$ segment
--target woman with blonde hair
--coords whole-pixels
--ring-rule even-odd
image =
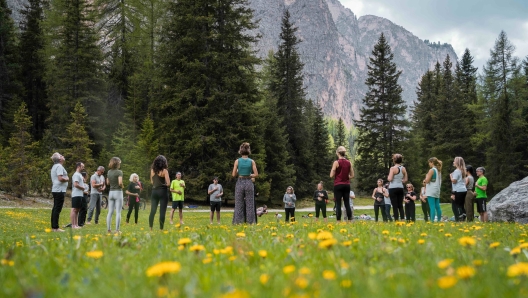
[[[403,204],[404,196],[404,186],[403,184],[407,182],[408,178],[407,172],[405,168],[401,165],[403,160],[403,156],[397,153],[392,156],[394,166],[390,168],[389,174],[387,180],[390,182],[389,187],[389,195],[393,209],[394,216],[394,220],[397,221],[399,216],[402,221],[405,220],[405,216]]]
[[[431,157],[428,161],[430,168],[423,182],[426,186],[425,193],[429,205],[431,222],[434,222],[435,218],[435,212],[437,215],[438,221],[440,221],[442,216],[442,212],[440,206],[440,200],[441,178],[442,162],[435,157]]]
[[[291,221],[295,221],[295,208],[296,196],[294,192],[294,190],[292,186],[288,186],[286,192],[283,197],[283,201],[285,205],[285,210],[286,216],[285,220],[287,223],[290,219],[290,215],[291,217]]]
[[[120,158],[116,157],[112,157],[109,163],[109,169],[106,182],[110,187],[108,198],[108,206],[107,225],[107,229],[110,234],[111,232],[111,226],[112,216],[115,210],[116,212],[116,232],[120,232],[121,211],[123,204],[123,172],[119,170],[121,162]]]
[[[232,176],[235,177],[238,175],[238,179],[236,183],[235,192],[235,207],[232,224],[240,224],[245,222],[252,224],[256,223],[256,217],[254,185],[251,179],[258,177],[258,170],[255,161],[248,157],[251,153],[250,144],[246,142],[241,144],[238,153],[242,156],[236,160],[235,160],[232,172]]]
[[[134,216],[135,214],[135,225],[138,221],[138,216],[140,196],[140,192],[142,189],[141,185],[139,182],[139,176],[135,173],[130,175],[129,181],[130,182],[125,192],[128,196],[128,200],[129,208],[126,219],[126,223],[128,224],[133,209],[135,211]]]
[[[346,150],[344,146],[339,146],[336,151],[336,154],[338,158],[337,160],[333,162],[332,168],[330,173],[330,177],[334,179],[334,197],[336,205],[336,218],[339,223],[342,215],[341,206],[342,201],[344,198],[344,203],[346,210],[347,219],[352,220],[352,213],[349,196],[350,194],[350,179],[354,179],[354,171],[352,167],[350,162],[346,158]]]
[[[453,173],[450,174],[450,179],[452,183],[453,201],[453,209],[455,217],[455,221],[463,221],[466,217],[466,213],[464,208],[465,200],[467,192],[466,183],[466,168],[464,160],[462,157],[455,157],[453,164],[456,168]]]

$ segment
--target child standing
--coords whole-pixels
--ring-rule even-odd
[[[427,200],[426,191],[426,185],[423,181],[421,191],[420,190],[420,195],[421,207],[424,214],[424,218],[425,222],[429,222],[428,221],[430,210]]]
[[[221,202],[223,193],[223,189],[221,184],[218,183],[219,179],[218,177],[214,177],[213,179],[213,183],[209,185],[208,189],[208,193],[210,196],[210,207],[211,205],[210,212],[210,224],[213,224],[214,214],[215,210],[216,211],[217,217],[217,223],[220,224],[220,216]]]
[[[410,221],[415,222],[416,218],[415,217],[415,202],[417,198],[413,185],[409,183],[406,187],[407,191],[407,192],[404,198],[405,206],[406,221]]]
[[[184,199],[185,183],[181,178],[182,176],[181,172],[177,172],[176,175],[176,179],[172,181],[170,187],[170,191],[172,194],[172,205],[171,220],[171,224],[173,224],[173,218],[176,207],[177,208],[179,209],[179,216],[180,224],[184,224],[183,221],[183,214],[182,212]]]
[[[384,200],[385,204],[384,206],[384,210],[387,220],[392,222],[392,218],[390,214],[391,208],[391,201],[389,196],[387,195],[386,197],[384,194]],[[384,185],[385,189],[388,189],[389,185],[388,183]]]
[[[288,222],[291,214],[292,220],[293,221],[295,221],[295,208],[296,196],[295,196],[293,187],[289,186],[288,186],[287,190],[283,198],[283,202],[285,203],[285,209],[286,217],[285,221]]]
[[[323,189],[323,183],[322,181],[317,184],[317,189],[314,193],[314,197],[313,198],[315,202],[316,220],[317,221],[318,221],[320,212],[321,212],[325,222],[327,222],[326,209],[326,205],[328,200],[328,196],[327,191]]]

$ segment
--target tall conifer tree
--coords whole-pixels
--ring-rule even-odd
[[[397,82],[402,71],[398,71],[396,65],[393,61],[394,57],[393,52],[382,33],[377,43],[374,47],[368,67],[368,76],[366,83],[368,90],[363,100],[363,106],[360,110],[361,115],[360,120],[356,122],[359,130],[358,144],[356,165],[358,170],[359,185],[366,189],[368,185],[373,185],[378,178],[385,178],[392,163],[391,156],[395,153],[401,153],[403,142],[405,141],[409,122],[404,118],[406,106],[401,96],[402,88]]]

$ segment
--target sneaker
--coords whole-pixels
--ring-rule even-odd
[[[91,222],[89,221],[84,224],[88,225],[92,223]]]
[[[461,214],[460,216],[459,214],[459,219],[464,220],[466,219],[466,214]]]
[[[54,229],[51,231],[58,232],[66,232],[64,230],[60,229]]]
[[[72,227],[72,226],[71,222],[70,224],[68,224],[65,226],[63,227],[68,228]]]

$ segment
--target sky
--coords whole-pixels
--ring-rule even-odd
[[[528,54],[528,0],[393,0],[339,0],[345,7],[349,8],[359,17],[366,15],[373,15],[386,18],[398,25],[402,26],[416,36],[423,40],[427,39],[431,41],[451,44],[460,58],[467,47],[475,59],[474,66],[478,67],[480,71],[490,56],[490,51],[493,47],[497,38],[501,31],[505,31],[511,43],[516,47],[515,56],[524,59]]]

